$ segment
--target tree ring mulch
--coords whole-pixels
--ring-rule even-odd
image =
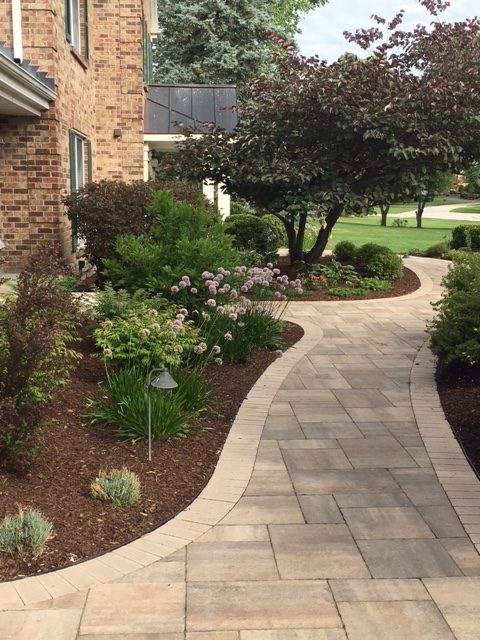
[[[102,553],[133,540],[159,526],[184,509],[202,490],[213,473],[224,443],[239,407],[259,377],[279,355],[269,350],[258,351],[244,364],[225,363],[221,366],[213,365],[204,371],[214,387],[214,404],[196,425],[201,429],[180,440],[154,441],[152,463],[147,461],[147,445],[144,440],[134,443],[120,442],[113,437],[111,428],[86,424],[82,417],[87,399],[100,393],[98,383],[104,379],[105,372],[102,361],[94,356],[91,342],[86,337],[80,346],[85,355],[74,371],[70,382],[52,405],[47,422],[41,431],[42,447],[38,460],[26,476],[19,477],[0,472],[0,515],[16,513],[18,506],[36,508],[53,523],[53,535],[40,557],[18,559],[0,553],[0,580],[6,580],[53,570]],[[142,497],[138,504],[130,508],[121,508],[89,497],[89,485],[101,469],[120,468],[124,466],[138,474],[141,482]],[[287,322],[282,338],[286,348],[296,343],[304,333],[300,326]]]

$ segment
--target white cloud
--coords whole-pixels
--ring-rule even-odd
[[[404,26],[410,27],[418,23],[427,24],[435,19],[415,0],[368,0],[329,0],[328,4],[305,15],[300,24],[302,32],[298,37],[298,41],[301,54],[308,56],[318,54],[321,59],[334,60],[347,50],[357,52],[362,51],[353,45],[346,42],[342,34],[344,30],[354,31],[359,28],[372,26],[371,15],[375,13],[387,19],[393,18],[401,7],[407,11]],[[451,0],[451,7],[439,16],[438,20],[457,21],[474,17],[478,12],[477,0]]]

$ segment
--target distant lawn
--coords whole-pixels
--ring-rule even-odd
[[[327,248],[332,249],[339,241],[348,240],[359,246],[367,242],[371,242],[387,246],[398,253],[404,253],[413,249],[424,250],[435,244],[446,240],[450,235],[451,229],[459,225],[457,221],[430,219],[423,219],[423,229],[416,229],[414,220],[409,220],[408,227],[392,227],[390,220],[387,227],[380,227],[380,216],[369,216],[361,218],[353,217],[341,218],[334,227],[332,235]],[[476,224],[474,223],[462,223],[461,224]]]
[[[413,202],[396,204],[391,205],[388,216],[393,216],[396,214],[404,213],[413,211],[417,209],[417,202]],[[464,200],[459,198],[445,197],[436,197],[431,201],[426,203],[426,207],[430,207],[460,203],[464,203]],[[379,210],[376,211],[379,213]]]
[[[452,208],[452,212],[457,213],[465,213],[480,214],[480,206],[479,204],[475,204],[475,205],[460,207],[453,209]]]

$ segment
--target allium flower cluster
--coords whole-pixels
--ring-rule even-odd
[[[149,329],[148,328],[144,328],[140,330],[139,335],[142,338],[147,338],[150,334],[151,333]]]
[[[203,342],[197,345],[195,345],[193,350],[194,350],[195,353],[200,355],[200,354],[204,353],[207,349],[208,348],[206,343],[204,342]]]

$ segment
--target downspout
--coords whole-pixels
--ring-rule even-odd
[[[21,8],[21,0],[12,0],[12,17],[13,39],[13,56],[15,62],[21,64],[23,61],[23,50],[22,31]]]

